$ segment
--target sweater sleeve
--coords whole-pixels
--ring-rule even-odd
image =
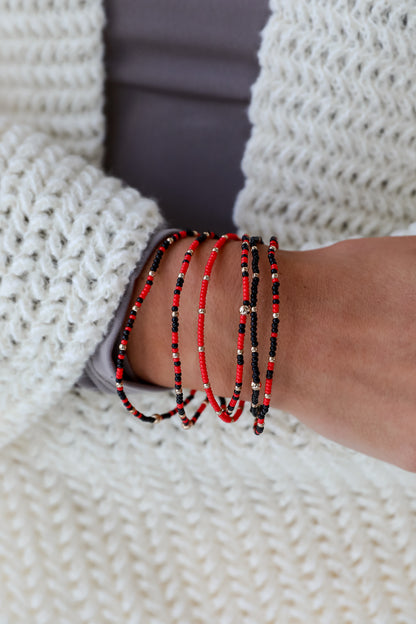
[[[416,220],[412,221],[407,227],[397,228],[392,231],[391,236],[416,236]],[[415,207],[415,214],[416,212],[416,205]]]
[[[79,387],[85,387],[107,393],[116,393],[115,380],[117,355],[123,329],[122,325],[133,290],[135,281],[150,257],[160,243],[168,236],[180,230],[176,229],[168,229],[163,225],[154,232],[145,250],[138,261],[130,277],[129,282],[109,327],[107,334],[97,347],[92,355],[88,360],[82,375],[75,385]],[[166,388],[141,381],[135,374],[129,363],[127,356],[124,361],[124,387],[128,393],[145,391],[153,393],[166,392]],[[140,314],[135,322],[140,322]]]
[[[0,119],[0,447],[23,432],[51,407],[59,407],[60,398],[77,382],[97,346],[106,335],[128,285],[132,271],[144,252],[153,233],[165,223],[156,203],[114,177],[108,176],[80,156],[71,155],[61,144],[56,144],[49,136],[26,125]]]

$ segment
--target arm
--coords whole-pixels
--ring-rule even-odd
[[[290,412],[321,434],[346,446],[412,471],[416,471],[416,318],[416,236],[347,240],[324,248],[298,252],[279,250],[277,257],[280,277],[281,319],[272,400],[272,406]],[[220,253],[215,265],[208,293],[206,324],[206,349],[208,369],[214,393],[230,397],[234,383],[238,312],[241,302],[240,243],[228,242]],[[140,312],[129,342],[129,359],[136,373],[144,380],[173,388],[173,367],[170,348],[171,304],[173,289],[182,259],[191,239],[176,242],[167,254],[170,260],[161,264],[153,287]],[[184,387],[202,389],[196,345],[197,310],[200,285],[204,267],[212,246],[206,241],[192,259],[184,285],[179,318],[179,339]],[[260,260],[259,319],[259,359],[262,378],[267,360],[271,315],[271,280],[266,250]],[[250,340],[247,333],[245,344],[245,363],[242,398],[250,402],[251,392]],[[135,285],[132,303],[141,291],[151,264],[151,258]]]

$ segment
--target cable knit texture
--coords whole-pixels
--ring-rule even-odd
[[[105,332],[136,261],[162,217],[155,203],[100,171],[102,103],[101,5],[94,0],[0,0],[0,304],[0,624],[383,624],[414,624],[416,609],[416,476],[328,441],[283,411],[271,410],[263,437],[253,437],[248,413],[231,426],[220,422],[209,407],[194,428],[185,432],[176,419],[152,427],[128,417],[118,398],[72,387],[86,361]],[[244,159],[246,183],[236,207],[235,224],[253,234],[279,234],[282,247],[309,248],[355,235],[416,235],[415,185],[415,3],[380,0],[319,2],[272,0],[270,18],[263,32],[260,52],[261,70],[253,90],[249,114],[254,126]],[[136,394],[135,401],[147,413],[172,409],[175,392],[167,390],[158,397]]]
[[[33,128],[45,131],[67,149],[69,153],[85,156],[93,164],[100,164],[103,156],[104,137],[103,92],[104,69],[102,61],[103,57],[102,29],[105,17],[101,0],[0,0],[0,117],[12,117],[15,121],[29,123]]]
[[[247,183],[236,201],[234,218],[241,232],[259,230],[263,232],[278,231],[282,248],[298,249],[304,244],[321,244],[341,238],[389,235],[397,225],[409,226],[416,219],[416,79],[416,4],[408,0],[391,2],[383,0],[325,0],[321,2],[271,0],[273,13],[263,33],[263,43],[260,54],[261,73],[253,89],[249,116],[254,128],[242,162]]]
[[[53,144],[46,134],[33,132],[28,126],[15,125],[0,131],[0,226],[2,242],[0,261],[0,308],[1,330],[0,361],[0,411],[0,446],[34,422],[42,411],[59,404],[61,395],[70,389],[81,374],[86,361],[102,338],[125,288],[138,256],[145,247],[149,235],[162,220],[155,202],[141,197],[136,190],[126,187],[116,178],[104,176],[102,172],[79,156],[66,155],[63,147]]]

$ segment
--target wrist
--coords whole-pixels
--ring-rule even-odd
[[[240,263],[241,257],[241,242],[229,240],[220,251],[215,262],[207,294],[205,327],[206,363],[213,391],[218,396],[231,397],[235,382],[237,341],[239,321],[239,309],[243,300]],[[171,308],[174,288],[184,255],[194,238],[188,237],[176,242],[167,252],[160,265],[154,285],[138,315],[129,341],[128,356],[134,371],[143,381],[171,388],[174,384],[174,372],[171,350]],[[179,348],[182,372],[182,383],[184,388],[203,389],[199,366],[197,335],[199,296],[204,268],[214,245],[214,240],[208,240],[195,250],[184,282],[179,311]],[[290,286],[297,272],[291,266],[291,257],[297,253],[278,250],[276,255],[281,283],[280,294],[281,310],[271,406],[283,408],[287,401],[291,367],[291,345],[288,339],[292,324],[290,320],[297,301],[294,295],[300,292]],[[272,317],[272,281],[266,245],[259,245],[259,260],[260,278],[258,296],[258,324],[259,364],[262,387],[260,398],[262,403],[270,344],[270,333]],[[250,324],[248,317],[244,347],[244,369],[241,399],[251,403],[252,388]],[[130,308],[143,288],[152,262],[153,254],[135,284],[130,304]],[[249,262],[250,283],[252,278],[251,262]]]

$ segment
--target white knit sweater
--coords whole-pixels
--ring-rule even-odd
[[[286,413],[272,409],[264,436],[254,438],[247,416],[231,426],[220,422],[209,407],[196,427],[185,433],[176,419],[151,427],[128,417],[118,398],[72,387],[93,350],[104,335],[137,260],[162,217],[155,202],[100,171],[103,153],[103,66],[102,29],[105,19],[100,0],[0,0],[0,624],[235,624],[414,624],[416,609],[416,476],[326,440]],[[416,6],[414,0],[270,0],[271,14],[262,34],[259,77],[253,87],[249,115],[253,126],[242,164],[246,180],[235,207],[234,219],[240,233],[277,234],[282,248],[307,249],[355,236],[416,235]],[[149,414],[175,404],[171,390],[158,398],[136,395],[136,401]]]

